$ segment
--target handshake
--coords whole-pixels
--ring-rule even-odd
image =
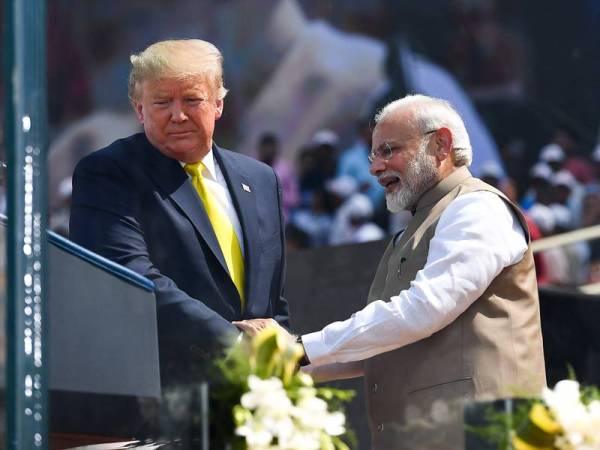
[[[231,322],[243,332],[250,337],[253,337],[262,331],[268,328],[274,327],[286,335],[289,336],[290,340],[295,340],[302,345],[304,354],[299,365],[304,366],[310,364],[300,338],[296,339],[296,336],[289,333],[286,329],[282,327],[274,320],[270,318],[260,318],[256,319],[253,319]]]
[[[293,336],[285,329],[278,324],[274,319],[268,318],[259,318],[257,319],[252,319],[232,322],[236,327],[250,337],[253,337],[263,330],[267,328],[274,327],[293,338]]]

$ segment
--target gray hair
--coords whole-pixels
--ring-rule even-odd
[[[423,132],[436,129],[443,127],[447,128],[451,131],[453,140],[453,161],[455,166],[470,166],[472,161],[472,149],[467,131],[463,120],[459,114],[450,103],[441,99],[418,94],[414,95],[408,95],[400,99],[390,102],[377,113],[374,119],[376,124],[386,119],[389,115],[408,110],[412,113],[409,122]]]
[[[227,92],[223,82],[223,71],[222,66],[223,58],[219,50],[211,43],[198,39],[186,39],[184,40],[167,40],[154,43],[138,54],[131,55],[130,60],[132,65],[128,83],[128,95],[131,101],[139,100],[141,93],[141,84],[147,80],[154,80],[162,78],[173,78],[188,79],[198,77],[203,78],[211,87],[219,100],[223,99]]]

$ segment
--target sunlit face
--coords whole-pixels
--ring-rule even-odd
[[[379,182],[385,189],[387,207],[389,211],[395,213],[411,207],[423,193],[438,181],[439,173],[435,158],[429,151],[430,136],[423,136],[421,131],[396,118],[388,118],[377,125],[373,133],[373,141],[372,148],[376,149],[387,144],[393,149],[392,157],[387,161],[382,158],[376,158],[371,165],[371,174],[377,177]]]
[[[188,79],[164,78],[155,80],[149,80],[142,82],[140,99],[134,103],[135,108],[138,119],[143,125],[145,133],[151,143],[166,156],[187,163],[193,163],[199,161],[211,150],[215,121],[221,117],[223,106],[223,100],[216,99],[216,91],[200,78]]]

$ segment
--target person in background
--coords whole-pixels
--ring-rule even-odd
[[[568,170],[561,170],[555,173],[551,179],[551,184],[553,188],[553,199],[552,203],[557,203],[565,206],[569,209],[571,218],[571,227],[576,228],[580,226],[581,220],[583,200],[585,196],[585,188],[577,182],[576,178]]]
[[[479,176],[482,181],[497,189],[501,189],[501,185],[503,180],[503,175],[501,167],[497,163],[493,161],[488,161],[482,164]]]
[[[338,149],[339,137],[334,131],[327,129],[323,129],[316,132],[311,139],[306,148],[301,151],[299,157],[300,174],[299,179],[302,201],[306,205],[310,203],[310,198],[314,192],[325,190],[325,186],[327,181],[335,177],[338,157]]]
[[[348,243],[361,243],[383,239],[385,235],[384,231],[376,224],[372,220],[374,212],[370,199],[361,193],[357,193],[347,200],[347,204],[349,223],[352,231]]]
[[[552,143],[545,146],[541,149],[538,162],[546,163],[552,170],[555,173],[561,170],[563,166],[565,158],[565,154],[563,149],[558,144]]]
[[[354,178],[347,175],[335,177],[327,183],[327,189],[333,199],[332,203],[336,206],[334,213],[333,220],[329,236],[329,245],[336,245],[366,242],[372,240],[382,239],[385,234],[377,225],[372,222],[374,211],[370,198],[362,192],[358,192],[358,187]]]
[[[563,163],[562,168],[570,172],[580,184],[586,184],[591,182],[594,178],[594,171],[589,162],[588,158],[578,153],[581,148],[581,139],[577,132],[569,127],[561,126],[556,129],[552,136],[552,143],[558,145],[563,151],[565,157]]]
[[[553,172],[549,165],[543,162],[537,162],[529,171],[529,187],[520,202],[521,207],[525,210],[529,210],[534,204],[539,203],[549,204],[551,201],[551,191],[550,182]]]
[[[308,236],[310,247],[316,247],[328,245],[332,224],[332,218],[329,212],[328,202],[328,194],[323,190],[318,190],[311,193],[309,204],[296,209],[292,214],[290,224],[300,230]]]
[[[363,119],[358,122],[357,127],[357,136],[352,145],[341,153],[337,168],[337,176],[349,176],[355,179],[359,191],[367,195],[371,201],[373,208],[376,210],[384,207],[384,191],[374,177],[372,177],[369,171],[370,167],[368,156],[371,144],[371,126],[368,120]]]
[[[296,175],[291,165],[286,161],[279,157],[279,140],[275,134],[270,133],[266,133],[260,136],[257,153],[258,159],[264,163],[272,167],[279,178],[282,192],[282,207],[286,223],[289,219],[291,210],[299,204],[300,197]]]

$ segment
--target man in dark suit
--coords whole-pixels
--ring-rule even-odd
[[[232,321],[257,318],[261,324],[277,323],[288,327],[288,305],[282,294],[284,263],[284,237],[278,179],[271,168],[253,159],[218,147],[213,142],[214,122],[221,117],[226,91],[222,79],[222,55],[212,44],[199,40],[176,40],[155,43],[139,54],[131,56],[129,95],[144,132],[119,140],[81,160],[74,171],[70,236],[72,240],[151,279],[156,286],[159,344],[163,382],[189,378],[195,365],[201,366],[214,352],[240,333]]]

